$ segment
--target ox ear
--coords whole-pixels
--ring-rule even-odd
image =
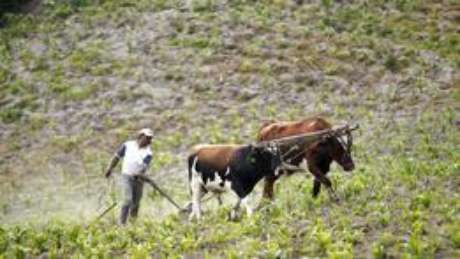
[[[320,137],[321,142],[322,141],[326,141],[330,140],[333,136],[332,134],[328,133],[325,134]]]
[[[349,131],[354,131],[359,129],[360,127],[360,125],[356,123],[357,124],[354,124],[350,126],[349,127]]]
[[[251,144],[247,147],[249,147],[249,151],[246,160],[252,164],[254,164],[256,161],[256,156],[259,152],[260,147],[259,147],[256,145]]]
[[[248,145],[251,156],[252,155],[256,152],[258,151],[258,145],[252,144],[250,144]]]

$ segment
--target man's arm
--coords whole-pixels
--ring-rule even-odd
[[[108,178],[109,178],[112,173],[112,170],[115,168],[119,161],[119,159],[115,154],[111,160],[111,161],[108,168],[107,169],[105,173],[105,177]]]
[[[117,150],[117,151],[111,160],[110,164],[105,173],[105,177],[108,178],[109,178],[112,173],[112,171],[116,166],[121,158],[124,157],[125,152],[126,148],[124,144]]]
[[[152,159],[152,155],[150,154],[146,156],[143,160],[143,168],[141,172],[141,174],[145,174]]]

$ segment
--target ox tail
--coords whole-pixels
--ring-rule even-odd
[[[190,195],[192,195],[191,183],[193,175],[193,171],[196,167],[196,164],[198,159],[198,155],[197,154],[193,154],[188,157],[188,173],[189,191]]]

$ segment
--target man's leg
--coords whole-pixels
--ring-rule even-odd
[[[142,197],[143,193],[143,181],[139,179],[135,180],[134,179],[134,184],[133,193],[134,195],[133,200],[133,204],[130,211],[130,215],[133,220],[137,218],[138,213],[140,205],[140,201]]]
[[[133,190],[134,188],[133,183],[134,179],[130,176],[125,175],[121,175],[121,186],[123,194],[123,203],[121,209],[120,215],[119,222],[121,225],[125,225],[128,217],[129,212],[133,204]]]

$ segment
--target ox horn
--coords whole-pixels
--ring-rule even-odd
[[[348,150],[351,150],[351,148],[353,144],[353,137],[351,133],[353,131],[359,129],[359,124],[355,124],[349,127],[348,128],[346,132],[347,136],[347,146]]]
[[[359,124],[354,124],[351,126],[349,126],[348,130],[351,131],[353,131],[359,129],[360,125],[359,127]]]
[[[351,150],[351,148],[353,144],[353,137],[351,133],[351,130],[347,130],[346,132],[347,138],[347,149],[350,150]]]

